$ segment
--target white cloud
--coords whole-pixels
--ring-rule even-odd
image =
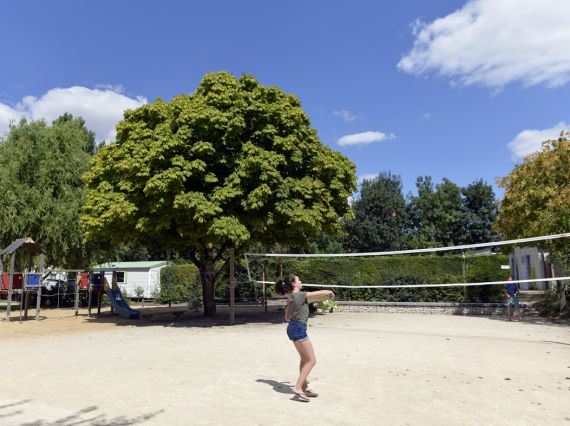
[[[398,63],[398,69],[417,75],[433,73],[449,77],[465,85],[478,84],[498,88],[512,82],[520,82],[527,86],[543,84],[549,87],[561,86],[570,81],[570,1],[564,0],[470,0],[460,9],[444,17],[429,23],[415,21],[412,31],[416,37],[413,48]]]
[[[374,174],[368,174],[362,175],[357,178],[357,182],[359,186],[360,185],[365,181],[363,180],[372,180],[376,179],[379,175],[378,173]]]
[[[333,115],[340,117],[343,121],[348,122],[354,122],[358,117],[350,112],[351,111],[346,110],[342,109],[344,110],[337,110],[333,111]]]
[[[537,151],[540,151],[542,147],[542,142],[559,138],[561,132],[570,130],[570,125],[564,122],[561,122],[551,128],[542,130],[525,130],[519,133],[508,145],[508,147],[512,153],[512,159],[515,161],[523,158],[527,155]]]
[[[16,124],[21,118],[25,116],[24,113],[7,105],[0,103],[0,137],[5,136],[8,132],[10,123],[13,122]]]
[[[395,138],[395,134],[387,134],[382,132],[374,131],[369,131],[360,133],[347,135],[341,137],[338,141],[338,145],[343,146],[351,146],[355,145],[368,144],[381,141],[393,139]]]
[[[53,88],[40,97],[28,96],[23,98],[15,110],[0,103],[0,134],[3,129],[8,129],[8,123],[12,120],[24,117],[30,120],[44,119],[49,123],[67,111],[76,117],[81,117],[85,120],[87,128],[95,132],[97,140],[113,140],[115,136],[115,124],[123,118],[123,112],[127,109],[134,109],[147,102],[147,99],[143,97],[131,98],[121,93],[123,89],[119,86],[102,86],[98,89],[91,89],[79,86],[75,86],[67,88]]]

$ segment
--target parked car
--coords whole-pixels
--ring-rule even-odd
[[[75,280],[70,280],[66,281],[59,279],[47,278],[44,282],[42,292],[42,305],[47,307],[52,306],[73,306],[75,301],[75,287],[76,285]],[[80,294],[80,304],[84,306],[87,303],[85,294]]]

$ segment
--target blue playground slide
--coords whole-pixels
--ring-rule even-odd
[[[120,288],[109,288],[107,291],[107,295],[115,312],[124,318],[131,319],[139,319],[140,315],[140,312],[132,309],[128,304],[124,298],[121,292]]]

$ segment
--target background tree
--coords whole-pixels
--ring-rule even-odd
[[[465,233],[463,244],[474,244],[478,243],[498,240],[498,236],[492,227],[495,225],[498,209],[495,194],[491,186],[483,182],[483,180],[478,180],[461,189],[465,210],[465,214],[463,226]]]
[[[410,208],[414,230],[414,239],[413,246],[424,244],[448,246],[461,244],[465,239],[465,231],[463,227],[466,210],[462,199],[461,188],[446,178],[434,187],[430,176],[417,177],[416,185],[418,190],[418,196],[410,196]]]
[[[405,199],[402,193],[402,183],[400,177],[389,173],[382,173],[372,180],[364,180],[361,186],[360,196],[354,200],[352,205],[354,216],[353,220],[348,220],[345,225],[346,229],[345,247],[350,251],[360,252],[393,250],[402,248],[405,243],[405,234],[408,221],[408,216]]]
[[[45,251],[48,262],[53,265],[73,267],[87,266],[86,248],[82,242],[82,234],[79,221],[81,207],[86,191],[80,176],[88,169],[90,158],[95,150],[95,140],[93,132],[86,129],[84,121],[65,113],[49,126],[43,121],[27,122],[24,118],[16,125],[12,125],[6,138],[0,140],[0,193],[2,197],[2,207],[0,211],[0,240],[3,248],[16,239],[29,236],[39,243]]]
[[[341,231],[340,219],[350,214],[347,198],[356,188],[355,166],[345,157],[322,144],[297,98],[274,87],[263,87],[252,76],[244,75],[238,79],[225,72],[206,74],[194,94],[176,96],[169,104],[160,100],[125,113],[124,120],[117,125],[117,140],[98,151],[85,178],[89,190],[82,219],[87,241],[140,241],[151,246],[176,249],[199,268],[203,291],[205,316],[215,314],[214,283],[222,268],[216,270],[216,263],[223,260],[227,247],[243,248],[254,241],[270,246],[276,242],[286,245],[303,246],[322,233],[334,234]]]
[[[509,175],[498,180],[498,185],[506,190],[500,206],[497,221],[497,228],[505,238],[520,238],[569,232],[570,224],[570,133],[566,132],[561,134],[560,139],[543,142],[543,149],[524,158],[523,162],[516,165]],[[544,242],[544,247],[548,249],[560,263],[566,271],[570,271],[570,246],[567,239],[558,239]],[[564,294],[563,286],[558,285],[559,296]]]

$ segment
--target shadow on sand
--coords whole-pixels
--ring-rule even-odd
[[[164,412],[164,410],[160,410],[133,417],[122,416],[122,415],[111,417],[97,412],[98,406],[88,406],[70,415],[52,420],[46,420],[37,415],[27,415],[26,417],[34,420],[18,421],[16,416],[20,416],[27,412],[31,413],[36,412],[33,399],[28,399],[8,404],[0,405],[0,424],[8,424],[16,426],[55,426],[90,425],[101,426],[114,425],[112,426],[141,424],[146,422],[158,415]]]
[[[291,388],[292,384],[288,382],[280,382],[275,380],[269,379],[257,379],[256,382],[266,384],[272,387],[275,392],[286,394],[294,394],[294,393]]]
[[[175,317],[166,313],[155,315],[149,318],[134,319],[124,319],[115,314],[105,311],[100,314],[95,314],[86,320],[92,324],[103,323],[111,323],[118,326],[151,327],[159,326],[181,328],[193,327],[204,328],[226,326],[230,326],[229,307],[226,305],[218,305],[216,309],[217,311],[215,317],[204,317],[202,311],[187,311],[182,314]],[[267,314],[261,305],[237,305],[235,315],[235,325],[256,324],[281,324],[283,321],[283,309],[279,306],[269,306]]]

